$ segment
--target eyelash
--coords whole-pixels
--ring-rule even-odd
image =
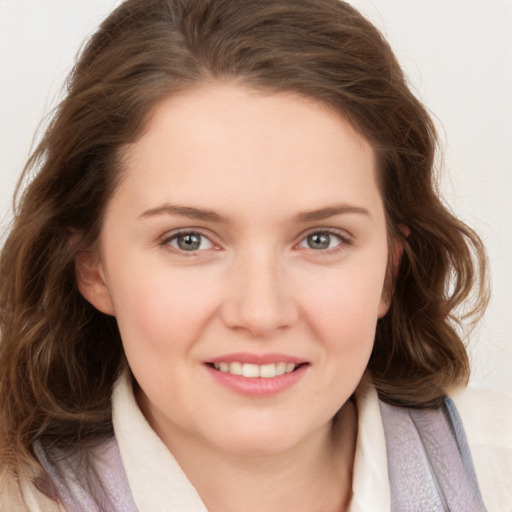
[[[325,249],[316,250],[311,248],[306,248],[304,249],[309,250],[319,255],[331,255],[336,254],[346,249],[352,245],[352,240],[350,236],[344,231],[333,229],[326,228],[324,229],[318,229],[318,228],[311,230],[304,235],[303,235],[299,243],[294,246],[296,246],[305,243],[310,236],[315,235],[327,235],[331,237],[337,237],[340,241],[336,246],[331,248]]]
[[[337,238],[341,241],[335,247],[331,248],[317,250],[305,247],[304,249],[309,250],[319,255],[329,255],[338,253],[343,250],[352,245],[351,237],[344,231],[326,228],[327,229],[314,229],[302,235],[300,241],[293,247],[297,247],[306,242],[309,236],[316,235],[326,235]],[[177,253],[186,257],[197,256],[202,252],[209,249],[200,249],[188,251],[172,246],[171,242],[178,239],[180,236],[191,235],[195,235],[207,240],[213,247],[218,249],[218,245],[213,242],[210,237],[198,230],[190,229],[174,232],[171,236],[167,236],[161,241],[160,245],[170,252]]]
[[[213,247],[218,248],[218,246],[212,241],[211,241],[210,237],[203,233],[199,230],[191,229],[185,229],[173,233],[171,236],[167,236],[161,241],[160,245],[170,252],[177,253],[188,257],[191,256],[198,256],[198,254],[206,249],[188,251],[175,247],[171,246],[171,242],[178,239],[181,236],[191,235],[195,235],[207,240]]]

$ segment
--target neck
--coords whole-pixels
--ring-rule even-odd
[[[352,472],[357,432],[357,415],[354,403],[350,400],[342,410],[334,425],[328,425],[320,431],[316,432],[298,446],[280,453],[251,456],[225,453],[206,448],[200,441],[181,438],[175,434],[173,441],[163,438],[196,489],[210,512],[231,512],[238,511],[251,512],[293,510],[297,512],[317,510],[324,512],[340,512],[346,510],[351,496]]]

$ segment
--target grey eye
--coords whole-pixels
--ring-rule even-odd
[[[199,233],[195,232],[182,232],[184,233],[179,233],[173,236],[167,243],[171,246],[182,251],[189,252],[212,248],[213,246],[212,242],[205,236]]]
[[[179,235],[177,238],[178,247],[183,250],[188,251],[193,251],[199,249],[201,242],[201,236],[195,233],[191,233],[189,234]]]
[[[305,237],[300,244],[300,247],[319,251],[322,250],[332,249],[342,244],[343,240],[341,236],[335,234],[327,231],[317,231],[319,232],[314,232]]]
[[[315,233],[308,235],[307,240],[307,244],[309,248],[318,250],[327,249],[330,247],[331,240],[331,236],[329,233],[325,233],[319,232],[321,233]]]

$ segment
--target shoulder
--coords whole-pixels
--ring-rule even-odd
[[[450,397],[454,402],[462,422],[471,453],[477,477],[484,501],[488,510],[498,511],[512,511],[512,395],[503,392],[472,388],[464,388],[450,393]]]
[[[20,480],[17,476],[9,472],[4,472],[0,477],[0,512],[64,512],[64,510],[60,505],[43,494],[36,486],[29,477]]]
[[[35,484],[36,480],[42,480],[36,477],[43,474],[41,466],[35,461],[31,463],[27,462],[25,466],[21,467],[16,470],[16,463],[13,456],[11,443],[3,428],[0,428],[0,512],[64,512],[64,508],[41,492]],[[4,426],[3,418],[0,418],[0,426]]]
[[[495,447],[507,451],[512,451],[512,395],[503,392],[476,388],[464,388],[450,393],[450,397],[453,401],[462,420],[468,441],[471,447],[483,446],[491,448]]]

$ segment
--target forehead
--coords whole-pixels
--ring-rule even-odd
[[[153,203],[170,201],[201,202],[201,206],[215,206],[219,195],[230,200],[233,207],[241,197],[246,207],[265,208],[289,207],[303,210],[324,206],[318,203],[337,203],[345,201],[373,203],[378,195],[374,152],[367,140],[336,112],[316,101],[290,93],[265,93],[235,84],[208,84],[165,99],[155,107],[143,134],[137,141],[126,148],[124,159],[125,172],[120,188],[131,189],[134,203],[143,202],[147,208],[155,207]]]

